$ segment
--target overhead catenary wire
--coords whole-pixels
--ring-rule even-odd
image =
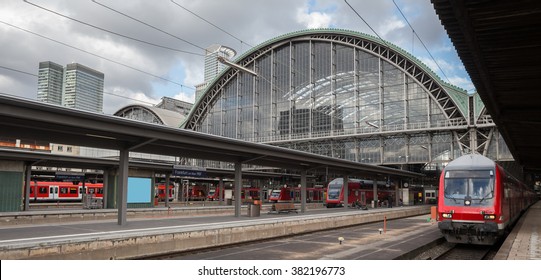
[[[363,21],[378,38],[379,38],[389,49],[390,47],[386,42],[371,26],[355,9],[355,8],[350,5],[347,1],[348,0],[343,0],[357,16]],[[419,39],[427,52],[428,52],[431,58],[437,66],[449,83],[450,83],[448,78],[445,74],[442,69],[429,51],[425,44],[424,44],[415,31],[414,32],[415,34]],[[414,30],[413,28],[406,18],[406,21],[412,30]],[[397,5],[397,7],[404,18],[405,18],[404,14],[401,11]],[[394,2],[394,0],[393,0],[393,4]]]
[[[177,36],[157,27],[131,16],[127,14],[117,10],[102,3],[95,1],[97,0],[92,0],[92,2],[105,8],[116,13],[140,23],[155,30],[170,36],[181,41],[200,49],[204,51],[206,49],[204,48],[184,39]]]
[[[411,29],[413,33],[418,39],[431,58],[432,59],[448,82],[451,83],[449,79],[446,75],[445,73],[436,60],[432,55],[425,44],[408,20],[400,8],[395,1],[395,0],[392,1],[402,16],[405,20],[408,25]]]
[[[38,75],[31,73],[25,71],[19,70],[5,66],[0,65],[0,68],[16,72],[32,76],[37,77],[38,77]]]
[[[173,0],[170,0],[172,3],[190,13],[198,18],[202,20],[221,31],[226,34],[232,37],[237,40],[242,44],[244,44],[250,47],[254,47],[245,41],[239,38],[227,31],[213,23],[194,12],[181,5]],[[95,0],[91,0],[94,1],[95,3]]]
[[[65,43],[45,36],[29,30],[22,28],[6,22],[0,20],[0,23],[7,25],[14,28],[48,40],[62,45],[71,48],[85,53],[99,58],[125,67],[144,74],[172,83],[178,85],[182,88],[186,88],[190,89],[195,90],[195,88],[181,84],[163,77],[159,76],[143,70],[134,67],[108,58],[91,52]]]
[[[375,35],[381,40],[383,44],[389,48],[391,47],[386,43],[386,42],[371,26],[354,8],[346,1],[348,0],[344,0],[344,1],[357,16],[362,20]]]
[[[55,11],[36,4],[31,2],[27,0],[22,0],[26,3],[48,12],[52,13],[65,18],[101,31],[105,32],[124,38],[138,42],[156,47],[165,49],[177,52],[200,56],[204,56],[203,54],[182,50],[170,47],[157,44],[143,40],[132,37],[100,27],[68,16]]]

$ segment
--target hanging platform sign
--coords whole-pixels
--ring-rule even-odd
[[[85,177],[85,173],[79,172],[63,172],[59,171],[55,173],[55,180],[60,181],[84,181]]]
[[[173,165],[173,168],[172,175],[176,176],[191,177],[207,177],[207,175],[206,168],[201,167],[185,166],[177,165]]]

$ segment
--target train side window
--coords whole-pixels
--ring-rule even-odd
[[[38,191],[40,194],[46,194],[48,192],[46,187],[40,187]],[[52,193],[52,188],[51,191]]]
[[[60,188],[60,193],[63,194],[67,194],[68,192],[67,188]]]
[[[72,187],[71,189],[70,187],[70,194],[77,194],[77,188]]]

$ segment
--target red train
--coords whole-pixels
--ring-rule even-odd
[[[490,159],[478,154],[469,154],[458,158],[448,164],[443,171],[440,177],[438,205],[438,227],[448,242],[472,244],[491,245],[504,235],[525,210],[537,200],[534,192],[509,174],[499,165]]]
[[[165,201],[165,192],[166,194],[165,188],[165,184],[160,184],[162,185],[158,185],[155,190],[155,194],[157,195],[158,199],[158,201]],[[168,194],[169,201],[172,201],[174,198],[174,185],[170,185],[168,189],[169,189],[169,196]]]
[[[292,192],[292,188],[284,187],[282,187],[277,189],[273,189],[270,194],[269,199],[270,202],[287,202],[292,201],[292,197],[291,192]]]
[[[260,200],[260,188],[250,187],[248,188],[243,188],[241,191],[241,198],[243,202],[251,202],[255,200]],[[215,201],[219,200],[219,192],[220,188],[219,187],[215,187],[210,189],[208,195],[207,194],[207,199],[211,201]],[[225,199],[225,194],[223,189],[221,189],[222,193],[222,198]],[[234,189],[232,189],[231,192],[234,197]]]
[[[301,202],[301,187],[289,187],[285,186],[280,188],[272,190],[268,200],[271,202]],[[324,189],[321,187],[306,187],[306,198],[307,202],[323,202],[324,194]]]
[[[98,198],[103,198],[103,183],[85,183],[85,191],[83,191],[83,186],[82,182],[75,184],[71,182],[57,182],[39,181],[35,181],[30,184],[30,201],[36,202],[41,201],[74,201],[72,202],[82,201],[82,193],[91,194]]]
[[[349,189],[347,205],[355,206],[355,203],[359,203],[364,206],[371,203],[374,199],[373,182],[372,180],[348,179],[348,191]],[[344,206],[344,195],[343,178],[337,178],[329,182],[327,189],[326,207],[329,208]],[[393,188],[387,187],[386,183],[382,181],[377,181],[377,197],[380,202],[387,202],[394,194]]]

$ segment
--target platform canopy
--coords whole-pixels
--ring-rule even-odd
[[[324,171],[353,176],[365,176],[376,178],[391,176],[396,178],[422,176],[422,174],[392,168],[360,163],[267,145],[254,143],[196,132],[188,130],[148,123],[112,116],[65,108],[60,106],[16,98],[0,94],[0,129],[3,137],[22,139],[29,139],[81,146],[163,155],[248,164],[289,169],[303,171]]]
[[[528,169],[541,170],[541,100],[539,87],[541,80],[541,7],[538,1],[521,0],[513,1],[459,0],[431,0],[436,11],[487,109],[492,117],[516,161]]]

